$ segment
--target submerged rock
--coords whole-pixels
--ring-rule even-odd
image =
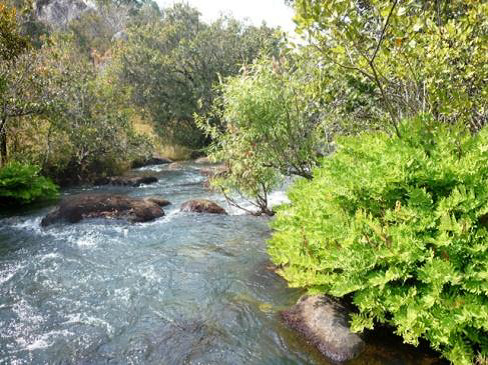
[[[147,166],[165,164],[169,164],[173,162],[172,160],[166,157],[160,156],[152,156],[152,157],[145,159],[141,160],[137,160],[132,163],[132,168],[137,168]]]
[[[204,187],[209,190],[213,190],[213,188],[211,184],[211,179],[221,178],[225,177],[229,172],[229,170],[227,166],[223,164],[218,164],[220,165],[213,165],[206,167],[200,168],[199,170],[200,174],[206,177],[206,178],[203,183]]]
[[[76,223],[86,218],[96,218],[125,219],[131,222],[146,222],[164,216],[164,210],[156,203],[146,199],[117,195],[95,194],[84,194],[68,197],[62,200],[56,209],[45,216],[41,222],[41,226],[46,226],[60,222]]]
[[[101,186],[102,185],[110,185],[125,186],[138,187],[143,184],[150,184],[158,182],[158,178],[151,176],[117,176],[113,177],[106,177],[95,180],[95,185]]]
[[[186,202],[181,205],[181,211],[184,212],[207,213],[218,214],[227,214],[224,208],[220,207],[219,205],[212,201],[205,199],[200,199],[196,200],[191,200]]]
[[[365,344],[359,335],[352,333],[349,328],[347,321],[347,310],[340,304],[324,296],[305,296],[300,299],[296,305],[289,310],[282,312],[282,317],[285,323],[292,328],[298,331],[324,355],[331,360],[337,362],[342,362],[350,360],[358,356],[365,349]]]

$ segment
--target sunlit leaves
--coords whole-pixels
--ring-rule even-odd
[[[488,351],[487,337],[488,309],[488,235],[487,231],[488,169],[473,166],[487,166],[488,158],[484,147],[488,142],[488,128],[473,137],[462,128],[442,126],[426,117],[405,123],[401,129],[402,139],[379,133],[365,133],[358,137],[337,138],[338,149],[331,157],[325,158],[321,167],[316,170],[312,181],[299,181],[289,192],[290,204],[282,207],[274,224],[274,234],[269,244],[269,252],[283,275],[292,285],[337,296],[352,295],[359,312],[352,317],[352,325],[355,330],[370,328],[377,322],[392,324],[407,343],[417,344],[422,337],[455,364],[471,364],[475,353]]]
[[[212,150],[216,160],[225,162],[229,169],[228,173],[223,177],[214,181],[216,185],[224,189],[241,191],[246,197],[259,201],[260,209],[269,210],[267,195],[282,182],[285,176],[295,175],[310,178],[319,156],[327,153],[329,147],[320,104],[322,96],[314,94],[316,83],[321,81],[314,56],[291,56],[278,59],[264,59],[246,68],[242,75],[227,79],[221,88],[222,96],[217,99],[211,114],[198,119],[199,125],[213,140]],[[216,123],[219,119],[222,124]]]
[[[29,45],[28,39],[25,36],[21,35],[17,22],[16,15],[16,11],[14,8],[10,8],[4,3],[0,3],[0,62],[11,61],[21,54],[26,51]]]
[[[485,81],[488,77],[488,57],[486,37],[488,24],[488,3],[480,1],[467,2],[459,0],[446,2],[413,0],[403,1],[376,0],[372,1],[348,0],[337,1],[301,0],[295,2],[298,24],[301,32],[307,34],[314,45],[322,51],[323,62],[331,69],[337,69],[339,81],[341,72],[351,77],[367,79],[374,87],[374,93],[381,102],[374,103],[379,112],[378,118],[384,121],[399,120],[404,117],[415,116],[419,111],[431,113],[440,122],[463,122],[476,131],[487,122],[487,102],[488,88]]]

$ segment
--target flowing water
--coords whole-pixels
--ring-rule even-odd
[[[179,205],[189,198],[210,198],[226,206],[223,198],[207,191],[196,165],[188,164],[181,170],[173,171],[164,166],[147,168],[160,179],[158,183],[137,188],[81,188],[64,191],[65,195],[89,191],[122,193],[134,196],[162,195],[174,204],[165,208],[166,216],[151,223],[130,224],[119,221],[90,220],[74,225],[61,224],[45,229],[39,227],[40,218],[51,208],[43,208],[0,219],[0,364],[290,364],[328,364],[318,353],[279,322],[279,311],[293,305],[301,293],[287,288],[286,283],[269,270],[265,242],[270,233],[267,219],[248,216],[231,209],[228,216],[180,213]],[[392,351],[371,344],[367,352],[353,364],[418,364],[425,358],[409,350]]]

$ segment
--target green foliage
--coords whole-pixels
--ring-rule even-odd
[[[16,9],[7,7],[5,4],[0,4],[0,62],[9,61],[14,59],[22,53],[25,52],[29,45],[28,39],[24,36],[20,34],[16,16]]]
[[[43,81],[47,81],[41,77],[37,69],[39,59],[29,45],[27,38],[21,35],[16,19],[16,11],[0,3],[0,165],[6,164],[8,158],[7,139],[8,128],[11,119],[42,112],[51,102],[42,96]]]
[[[85,56],[90,56],[94,62],[97,62],[97,57],[109,56],[111,52],[111,48],[115,43],[113,37],[119,32],[124,33],[128,23],[134,20],[135,15],[130,13],[134,8],[134,4],[121,4],[117,5],[110,1],[106,1],[98,0],[96,9],[90,9],[85,11],[67,25],[69,33],[73,34],[73,43],[78,48],[78,52]]]
[[[32,88],[32,82],[15,91],[19,104],[12,104],[15,99],[11,98],[7,100],[12,111],[10,120],[7,126],[9,153],[11,160],[28,161],[40,165],[44,174],[63,184],[90,181],[98,175],[119,174],[129,167],[131,160],[142,155],[146,155],[151,147],[148,141],[134,131],[131,121],[134,111],[127,105],[128,95],[126,89],[115,83],[109,66],[102,73],[85,57],[79,54],[73,44],[72,37],[52,37],[50,42],[34,53],[35,61],[33,71],[24,77],[24,82],[34,76],[38,82],[36,88]],[[36,96],[37,100],[46,101],[37,103],[21,103],[30,95]]]
[[[14,203],[27,204],[35,201],[53,199],[58,196],[58,188],[51,180],[39,175],[40,168],[33,165],[17,163],[11,163],[0,169],[0,202],[5,203]]]
[[[320,50],[322,63],[335,76],[330,78],[328,87],[335,90],[337,101],[347,90],[347,99],[359,97],[362,103],[355,108],[371,122],[382,121],[387,129],[394,129],[402,118],[415,116],[419,112],[432,114],[436,120],[443,122],[463,122],[473,130],[481,128],[487,121],[488,69],[488,57],[486,37],[488,24],[488,3],[481,1],[469,1],[379,0],[364,1],[360,0],[295,0],[296,18],[300,30],[310,36],[312,44]],[[369,87],[366,93],[344,83],[345,76]],[[351,109],[338,109],[347,122],[352,115]]]
[[[177,4],[162,11],[164,16],[152,19],[145,23],[136,22],[128,29],[129,41],[120,48],[117,57],[120,67],[120,81],[132,88],[132,102],[146,111],[155,123],[161,135],[171,142],[195,148],[201,147],[207,143],[201,132],[194,125],[193,113],[207,113],[216,95],[212,86],[221,78],[237,74],[242,65],[250,62],[257,57],[262,48],[276,49],[280,39],[274,35],[275,30],[264,26],[259,27],[247,26],[233,18],[221,18],[211,24],[207,24],[201,21],[199,12],[187,4]]]
[[[46,139],[47,150],[43,152],[43,167],[54,176],[60,178],[65,177],[65,181],[76,182],[90,179],[97,175],[119,173],[130,164],[130,161],[141,155],[145,155],[150,147],[148,141],[136,134],[131,123],[133,111],[127,104],[128,97],[127,90],[114,82],[110,68],[106,68],[104,73],[99,73],[95,66],[85,58],[79,56],[73,49],[71,40],[59,38],[54,45],[42,51],[51,56],[44,65],[50,81],[50,94],[54,95],[55,105],[47,115],[50,124]]]
[[[292,203],[282,207],[274,224],[275,232],[269,244],[269,252],[274,262],[281,267],[280,272],[293,287],[304,287],[313,292],[324,292],[337,297],[349,296],[357,307],[358,313],[353,315],[352,328],[357,331],[373,327],[376,322],[392,324],[407,343],[418,344],[419,338],[427,339],[433,348],[439,350],[454,364],[471,364],[476,354],[487,355],[488,348],[488,128],[483,129],[475,136],[461,127],[449,127],[425,117],[400,126],[401,138],[391,138],[383,133],[365,133],[357,137],[342,137],[337,139],[337,152],[323,160],[322,166],[314,171],[314,180],[298,180],[288,195]]]
[[[285,176],[296,175],[311,178],[311,170],[317,163],[318,156],[326,152],[327,144],[326,134],[323,128],[320,97],[312,94],[314,90],[311,86],[320,75],[312,58],[294,57],[290,55],[279,59],[264,59],[245,69],[242,75],[229,78],[220,88],[221,96],[216,101],[212,111],[209,115],[197,119],[199,125],[209,136],[213,142],[210,150],[215,160],[224,162],[228,168],[227,173],[213,180],[213,185],[224,191],[228,197],[235,191],[254,201],[260,212],[272,214],[267,198],[270,191],[278,187],[283,181]]]

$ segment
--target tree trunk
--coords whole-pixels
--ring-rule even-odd
[[[0,122],[0,166],[4,166],[7,162],[7,146],[6,125],[6,120],[4,117]]]
[[[0,156],[1,154],[0,162],[0,166],[4,166],[7,162],[7,146],[6,133],[2,133],[1,135],[0,133]]]

